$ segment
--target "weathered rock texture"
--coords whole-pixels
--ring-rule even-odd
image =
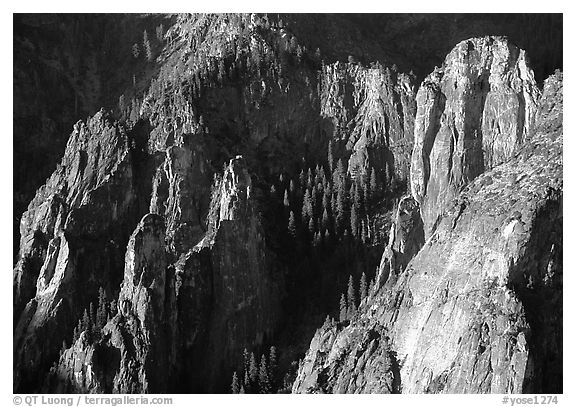
[[[138,209],[133,179],[133,166],[128,137],[122,128],[102,111],[85,122],[78,122],[68,142],[66,152],[61,163],[43,187],[39,189],[27,212],[22,216],[20,252],[14,272],[14,298],[15,336],[14,340],[15,388],[37,380],[40,373],[58,350],[64,339],[70,343],[71,331],[91,298],[96,298],[99,287],[113,287],[121,281],[121,267],[124,248]]]
[[[386,330],[383,326],[376,324],[369,325],[359,322],[346,328],[332,321],[326,323],[316,333],[310,346],[310,350],[303,361],[293,387],[294,392],[319,393],[398,393],[398,370],[395,366],[394,355],[390,352]],[[346,329],[346,335],[342,334],[342,329]]]
[[[83,392],[109,392],[128,393],[167,392],[184,385],[193,390],[206,389],[223,385],[222,378],[229,378],[244,348],[260,344],[274,333],[278,320],[280,286],[267,257],[266,245],[255,201],[251,179],[241,157],[237,157],[227,166],[221,179],[214,185],[206,234],[195,247],[172,246],[173,239],[169,232],[178,232],[186,222],[181,220],[174,224],[171,219],[155,214],[146,214],[130,238],[126,252],[124,276],[119,296],[117,313],[91,341],[87,339],[90,335],[85,331],[71,348],[64,351],[47,385],[48,389]],[[169,197],[167,208],[174,207],[179,201]],[[177,189],[178,183],[169,185],[170,190]],[[174,154],[173,148],[168,148],[167,156]],[[198,167],[190,166],[191,176]]]
[[[376,285],[379,289],[384,284],[392,285],[396,280],[399,274],[403,272],[409,262],[418,252],[424,244],[424,232],[418,204],[411,196],[405,196],[399,202],[396,212],[394,221],[391,226],[389,233],[389,240],[381,259],[376,280]]]
[[[312,342],[293,388],[294,392],[316,391],[314,375],[322,375],[322,389],[331,389],[344,376],[342,372],[331,373],[324,355],[338,352],[341,343],[349,342],[361,326],[364,333],[382,326],[387,327],[391,351],[395,354],[400,375],[399,391],[407,393],[423,392],[446,393],[543,393],[562,392],[562,75],[559,73],[547,80],[532,136],[511,159],[478,177],[457,197],[457,202],[448,209],[434,233],[392,287],[373,291],[347,326],[338,329],[338,333],[329,333],[330,327],[319,330]],[[374,372],[353,374],[346,372],[355,384],[372,378]],[[370,391],[387,392],[390,387],[384,386]],[[385,374],[389,370],[381,369],[378,374]]]
[[[149,24],[128,30],[121,47],[111,46],[122,55],[119,66],[86,62],[97,71],[118,72],[118,76],[86,72],[69,83],[84,82],[84,107],[102,103],[113,108],[119,122],[103,111],[75,126],[60,165],[37,192],[20,222],[20,244],[14,272],[14,388],[15,392],[189,392],[228,391],[232,372],[239,366],[244,348],[258,353],[275,343],[283,344],[285,366],[298,356],[325,312],[323,298],[333,297],[343,271],[361,274],[362,262],[375,263],[378,242],[353,242],[348,238],[326,233],[320,238],[344,248],[333,271],[323,264],[322,250],[305,248],[302,261],[292,262],[283,206],[274,214],[273,185],[288,188],[302,168],[325,164],[330,140],[349,175],[365,177],[375,168],[377,184],[384,185],[383,201],[363,204],[362,232],[369,216],[386,223],[390,200],[405,192],[412,152],[421,149],[422,178],[414,177],[418,194],[400,201],[381,269],[379,285],[349,324],[326,324],[315,341],[321,349],[337,349],[330,354],[310,353],[294,389],[301,391],[346,392],[403,391],[402,377],[420,377],[416,367],[400,369],[394,351],[398,339],[393,308],[384,304],[387,290],[397,294],[399,310],[414,322],[409,297],[427,294],[407,287],[413,274],[406,266],[422,245],[432,206],[425,200],[447,199],[480,173],[515,154],[516,145],[541,146],[544,132],[555,134],[547,118],[559,108],[551,102],[539,113],[537,126],[528,134],[536,92],[522,52],[498,39],[473,40],[474,51],[460,45],[449,58],[442,79],[428,79],[422,98],[447,96],[443,132],[428,130],[427,115],[418,114],[416,146],[412,146],[415,110],[413,77],[375,63],[335,60],[329,56],[356,48],[355,42],[325,43],[318,52],[281,21],[284,16],[222,14],[214,15],[193,14],[167,18],[149,16]],[[531,333],[539,322],[548,336],[525,335],[528,350],[539,346],[539,357],[529,355],[534,379],[554,369],[559,335],[553,310],[557,303],[539,309],[533,305],[562,293],[556,285],[547,292],[525,290],[518,279],[517,300],[503,309],[520,309],[517,326]],[[95,327],[77,322],[104,291],[108,314]],[[449,158],[457,164],[445,166],[433,162],[455,130],[460,134]],[[417,352],[412,356],[436,374],[439,367]],[[521,195],[534,176],[531,172],[513,190]],[[521,213],[523,223],[533,215],[541,200]],[[475,233],[476,215],[470,217],[464,234]],[[46,128],[37,134],[54,134],[53,125],[40,114]],[[449,241],[440,239],[439,254],[452,250]],[[494,248],[524,262],[523,253]],[[559,265],[550,268],[550,282],[557,283]],[[542,234],[537,246],[546,247],[550,233]],[[442,187],[450,191],[446,196],[429,198]],[[317,359],[322,360],[323,370],[313,378]],[[27,42],[23,60],[36,51]],[[422,388],[406,379],[407,388],[417,392]],[[534,146],[534,158],[549,150]],[[465,290],[456,277],[451,289]],[[22,123],[35,117],[24,109]],[[490,172],[494,186],[504,180]],[[515,113],[498,112],[507,103]],[[71,63],[73,71],[82,71],[83,64]],[[555,260],[562,245],[550,249]],[[367,318],[368,309],[382,317]],[[149,48],[141,36],[146,27]],[[104,61],[115,54],[101,53]],[[517,156],[519,165],[529,158]],[[372,38],[368,48],[379,46]],[[539,287],[535,276],[531,286]]]
[[[351,152],[347,171],[354,176],[370,176],[371,167],[375,169],[381,178],[394,176],[405,181],[409,178],[410,156],[412,149],[412,135],[414,127],[415,102],[413,85],[410,76],[396,72],[377,64],[367,69],[357,63],[337,63],[323,66],[321,86],[321,116],[330,120],[336,140],[341,140],[346,150]]]
[[[102,329],[101,333],[87,330],[83,331],[71,348],[64,350],[50,380],[47,384],[48,390],[64,392],[87,392],[143,393],[154,391],[168,391],[168,381],[173,378],[171,365],[168,359],[171,354],[168,339],[176,339],[168,334],[168,330],[174,330],[166,307],[173,287],[168,283],[169,275],[165,245],[165,226],[162,218],[158,215],[148,214],[143,218],[130,238],[126,252],[124,277],[118,303],[118,312]]]
[[[193,250],[192,256],[196,258],[192,263],[186,253],[183,259],[182,289],[194,290],[194,279],[202,278],[206,273],[202,268],[202,260],[209,264],[211,284],[207,293],[209,301],[196,303],[198,307],[204,307],[206,315],[200,314],[194,318],[204,317],[209,320],[202,328],[206,336],[197,341],[192,351],[199,355],[191,364],[191,371],[205,383],[222,385],[222,372],[226,372],[226,382],[231,377],[234,366],[241,362],[241,355],[244,348],[261,345],[274,334],[280,315],[281,276],[275,272],[266,243],[255,196],[256,192],[243,159],[238,157],[230,161],[222,177],[215,187],[208,219],[209,229],[207,235]],[[191,299],[195,301],[195,294],[190,294]]]
[[[412,195],[420,203],[426,237],[430,236],[440,216],[448,203],[456,196],[460,189],[480,174],[509,159],[526,138],[534,117],[539,92],[531,70],[527,64],[525,53],[501,37],[486,37],[461,42],[450,52],[441,68],[436,70],[425,79],[417,94],[417,110],[414,134],[414,147],[410,169]]]

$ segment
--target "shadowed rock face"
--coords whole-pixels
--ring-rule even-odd
[[[390,352],[395,355],[399,372],[399,392],[486,393],[561,392],[562,302],[562,74],[547,79],[532,137],[507,161],[475,179],[457,198],[457,202],[448,209],[434,233],[391,287],[373,291],[347,326],[339,325],[328,345],[324,339],[330,327],[320,329],[313,340],[293,388],[294,392],[316,391],[307,384],[314,381],[313,375],[326,371],[325,355],[335,352],[361,328],[364,333],[383,325],[390,339]],[[323,388],[331,388],[343,374],[327,371]],[[389,392],[389,387],[383,386],[376,391]],[[362,382],[362,372],[354,380]],[[380,369],[379,374],[385,374],[389,369]]]
[[[214,185],[206,236],[194,247],[180,250],[180,246],[171,244],[173,233],[180,230],[185,221],[172,222],[157,214],[145,215],[130,238],[126,251],[124,275],[115,316],[106,324],[97,338],[89,340],[85,331],[71,348],[63,352],[46,385],[48,390],[129,393],[167,392],[179,385],[186,385],[191,389],[209,389],[230,373],[243,349],[262,342],[274,333],[279,313],[279,286],[270,269],[264,237],[254,199],[252,182],[241,156],[230,161],[221,179]],[[172,195],[166,208],[173,208],[179,201]],[[191,165],[189,176],[193,177],[196,167]],[[179,189],[174,184],[170,182],[169,189]],[[168,149],[167,156],[174,154],[173,149]]]
[[[525,53],[504,39],[496,36],[464,41],[457,45],[447,57],[442,67],[431,74],[425,79],[417,94],[417,109],[414,136],[414,146],[410,171],[412,195],[420,203],[426,236],[429,237],[445,207],[457,194],[460,189],[480,174],[507,160],[525,140],[536,111],[536,103],[539,93],[531,70],[527,64]]]
[[[275,333],[279,316],[281,278],[274,273],[254,195],[255,190],[243,159],[239,157],[231,160],[225,170],[222,179],[216,184],[208,220],[209,230],[205,238],[193,249],[198,256],[207,255],[210,266],[212,286],[211,291],[212,300],[207,308],[209,313],[209,323],[206,328],[205,347],[199,346],[194,350],[202,355],[197,362],[202,364],[203,368],[191,367],[199,375],[207,376],[200,380],[210,386],[226,384],[232,374],[233,367],[239,363],[243,349],[256,344],[262,344]],[[226,383],[219,383],[222,377],[226,377]]]

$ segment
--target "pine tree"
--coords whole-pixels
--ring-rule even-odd
[[[274,197],[276,193],[276,189],[274,185],[271,185],[270,191],[270,195],[273,197]]]
[[[314,232],[313,239],[313,246],[316,247],[320,246],[321,242],[321,235],[319,231],[315,233]]]
[[[119,98],[118,101],[118,109],[121,114],[122,115],[123,115],[126,108],[125,97],[123,93]]]
[[[355,237],[357,236],[358,226],[358,222],[356,210],[356,205],[352,205],[351,207],[350,216],[350,224],[352,236]]]
[[[265,355],[262,355],[261,360],[258,379],[260,392],[262,394],[267,394],[271,393],[271,388],[269,372],[267,364]]]
[[[345,175],[342,159],[338,159],[337,163],[336,168],[333,173],[333,180],[334,186],[337,191],[345,187],[344,183]]]
[[[340,322],[346,321],[348,312],[347,311],[346,299],[344,294],[342,294],[340,300],[340,311],[339,318]]]
[[[367,281],[366,274],[363,272],[361,276],[360,283],[360,299],[361,301],[365,298],[367,297],[368,291]]]
[[[79,338],[80,335],[82,331],[81,324],[81,320],[79,320],[78,323],[74,329],[73,334],[73,342],[76,342]]]
[[[249,376],[250,383],[253,388],[257,386],[258,380],[258,367],[255,356],[253,352],[251,352],[250,357],[250,363],[248,372]]]
[[[337,193],[336,204],[336,228],[337,230],[341,230],[344,226],[345,208],[345,197],[344,192],[342,188],[340,188]]]
[[[296,227],[295,216],[293,211],[290,211],[288,226],[289,233],[294,237],[296,236]]]
[[[163,24],[160,24],[160,25],[156,27],[156,36],[158,40],[158,41],[162,42],[163,40],[164,33],[164,29]]]
[[[350,275],[348,283],[347,293],[348,303],[348,311],[350,315],[356,311],[356,299],[354,285],[354,281],[352,275]]]
[[[150,43],[148,39],[148,35],[146,30],[144,30],[143,37],[143,45],[146,55],[147,60],[150,61],[151,61],[152,57],[152,53]]]
[[[246,394],[247,393],[248,394],[252,392],[253,387],[250,381],[249,373],[248,370],[246,370],[244,376],[244,380],[241,391],[242,391],[243,388]]]
[[[309,234],[314,234],[314,218],[311,217],[309,221],[308,222],[308,231],[311,233]]]
[[[329,207],[330,203],[330,194],[329,187],[327,184],[324,188],[322,199],[322,209],[325,210]]]
[[[219,83],[223,83],[226,75],[225,65],[224,64],[224,60],[222,59],[219,60],[218,69],[218,76],[217,78]]]
[[[93,303],[91,302],[90,301],[89,308],[89,316],[92,328],[94,330],[97,319],[96,315],[96,311]]]
[[[137,59],[140,53],[139,47],[137,43],[134,43],[132,47],[132,53],[134,57],[135,58]]]
[[[91,332],[91,323],[89,315],[87,309],[84,309],[84,313],[82,319],[82,326],[83,330],[87,331],[88,336],[90,336]]]
[[[285,207],[289,207],[290,205],[289,197],[288,192],[289,191],[285,190],[283,203]]]
[[[364,220],[362,220],[361,225],[361,239],[364,244],[367,244],[368,240],[368,231],[366,223]]]
[[[307,188],[311,188],[313,184],[313,177],[312,173],[311,168],[308,168],[307,175]]]
[[[302,169],[299,175],[299,177],[300,187],[303,188],[305,184],[305,177],[304,170]]]
[[[327,230],[329,226],[329,216],[326,208],[325,206],[323,211],[322,218],[322,228],[325,230]]]
[[[96,320],[96,328],[99,332],[107,323],[106,295],[105,290],[100,286],[99,291],[98,306]]]
[[[240,393],[240,386],[238,378],[237,373],[235,370],[233,374],[231,388],[232,394],[236,394]]]
[[[278,371],[278,359],[277,350],[275,346],[270,347],[269,362],[269,373],[271,385],[273,389],[276,387]]]
[[[290,183],[289,189],[291,194],[294,194],[295,190],[295,186],[293,181],[291,178]]]
[[[305,193],[303,198],[302,213],[301,219],[304,224],[308,223],[308,221],[312,216],[313,215],[311,194],[309,189],[306,189]]]

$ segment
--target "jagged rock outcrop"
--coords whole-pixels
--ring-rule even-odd
[[[319,393],[397,393],[398,371],[394,371],[394,356],[390,351],[386,329],[379,325],[368,326],[360,324],[353,326],[343,334],[341,325],[331,321],[325,323],[313,338],[310,349],[301,365],[300,371],[293,385],[294,392]]]
[[[113,106],[119,124],[103,111],[75,127],[61,164],[37,194],[22,218],[20,250],[14,272],[14,390],[18,392],[228,392],[232,373],[241,366],[243,349],[262,355],[274,343],[280,351],[283,376],[292,360],[299,357],[346,275],[372,274],[381,252],[378,224],[387,224],[392,201],[406,192],[413,149],[415,111],[414,77],[369,61],[389,58],[336,58],[312,47],[277,15],[194,14],[148,17],[148,23],[121,30],[124,41],[111,47],[123,57],[108,65],[106,59],[116,54],[101,52],[107,70],[119,75],[100,75],[101,64],[91,60],[85,81],[87,102]],[[413,267],[408,264],[424,244],[426,195],[400,199],[375,288],[349,322],[328,323],[319,331],[294,387],[296,391],[333,392],[402,392],[402,378],[424,382],[417,367],[402,369],[396,356],[398,337],[395,308],[384,300],[392,293],[402,313],[410,319]],[[531,143],[539,155],[542,132],[555,132],[554,123],[527,130],[536,91],[521,50],[483,41],[476,66],[487,64],[475,83],[494,81],[494,90],[478,92],[486,106],[449,88],[450,74],[438,80],[439,92],[454,95],[453,114],[469,119],[478,113],[490,132],[482,172],[467,167],[440,169],[437,183],[430,173],[424,182],[427,193],[445,181],[454,196],[472,178],[516,153],[508,146]],[[534,305],[557,295],[557,267],[550,265],[552,288],[545,292],[524,289],[522,280],[517,284],[519,305],[506,303],[506,310],[527,309],[510,324],[529,332],[538,323],[548,336],[525,336],[527,347],[538,347],[540,356],[529,357],[534,378],[557,368],[559,319],[554,319],[555,301],[538,311]],[[515,133],[501,127],[515,124],[495,110],[510,102],[519,113]],[[327,155],[345,163],[338,187],[325,166]],[[311,222],[299,224],[306,190],[311,190]],[[543,124],[557,108],[552,102],[537,115]],[[415,353],[416,360],[436,375],[437,369],[421,353]],[[326,46],[339,54],[358,47],[354,43]],[[453,378],[446,374],[426,388],[434,391]],[[313,168],[317,177],[302,181],[296,174]],[[296,213],[296,233],[288,232],[290,210]],[[514,356],[514,372],[520,372],[525,355]],[[464,147],[453,154],[468,154],[468,137],[460,137]],[[461,119],[446,118],[447,133]],[[107,50],[114,35],[103,27],[108,42],[101,49]],[[496,53],[510,63],[502,72]],[[504,144],[500,133],[517,134]],[[455,50],[454,62],[469,54]],[[351,188],[349,175],[362,178]],[[337,211],[343,227],[332,224]],[[430,256],[413,262],[441,261]],[[422,145],[432,144],[427,130]],[[512,214],[517,221],[530,214]],[[451,250],[448,241],[437,250]],[[558,245],[551,254],[558,263]],[[464,84],[467,91],[476,92],[475,86]],[[357,210],[355,227],[351,201]],[[450,382],[445,388],[463,390]],[[380,45],[373,37],[369,49]],[[494,353],[509,345],[497,344]],[[409,391],[422,391],[416,383]],[[477,73],[466,72],[467,81]],[[335,150],[327,154],[330,141]]]
[[[197,362],[202,364],[204,379],[207,383],[217,384],[222,378],[222,372],[230,373],[224,379],[229,380],[234,366],[239,364],[243,348],[260,345],[271,338],[276,329],[279,318],[282,281],[280,274],[274,271],[274,265],[267,249],[255,195],[255,189],[245,163],[241,156],[231,160],[225,170],[222,178],[215,187],[208,219],[209,229],[207,235],[193,250],[201,266],[202,258],[210,265],[212,286],[209,310],[209,323],[206,329],[205,343],[210,344],[207,348],[199,348],[195,351],[203,355]],[[183,279],[188,280],[192,277],[203,275],[202,269],[195,268],[193,262],[190,268],[184,267]]]
[[[37,194],[22,217],[19,259],[14,270],[14,307],[15,329],[14,349],[15,389],[24,389],[29,382],[36,382],[41,372],[65,339],[70,344],[72,329],[91,299],[97,298],[98,288],[113,286],[121,281],[121,267],[124,248],[138,210],[136,190],[134,186],[132,157],[129,138],[121,126],[115,122],[102,110],[86,122],[78,122],[68,142],[66,152],[60,165]]]
[[[414,89],[410,76],[389,69],[377,64],[367,68],[358,64],[337,62],[323,67],[321,86],[321,116],[330,120],[335,138],[343,141],[346,150],[352,152],[348,164],[348,172],[355,176],[370,176],[371,167],[375,169],[384,183],[392,176],[404,181],[408,180],[412,145],[412,136],[414,125],[415,104]]]
[[[460,189],[480,174],[509,159],[525,140],[534,118],[539,91],[524,52],[502,37],[487,37],[467,40],[460,43],[448,54],[442,67],[436,70],[425,79],[418,91],[416,98],[418,105],[414,133],[414,147],[410,172],[412,196],[420,203],[426,237],[429,237],[447,204],[457,195]]]
[[[213,170],[210,163],[211,153],[208,144],[201,134],[189,135],[180,145],[174,145],[167,148],[164,155],[164,163],[157,168],[153,181],[150,208],[150,212],[162,215],[166,221],[168,244],[175,253],[181,253],[190,250],[202,237],[206,231],[205,220],[208,212],[210,201],[210,192]]]
[[[99,332],[94,326],[82,332],[71,348],[64,350],[47,384],[49,390],[58,390],[62,392],[101,393],[133,393],[164,392],[168,391],[169,380],[173,378],[173,367],[168,360],[172,353],[169,344],[175,337],[169,333],[176,330],[167,308],[169,301],[173,295],[174,285],[168,281],[173,279],[173,272],[168,267],[165,239],[165,225],[162,217],[152,214],[146,214],[142,219],[130,238],[126,252],[124,276],[119,297],[117,313]]]
[[[418,204],[411,196],[405,196],[400,200],[396,209],[395,219],[390,228],[388,236],[389,240],[381,259],[376,278],[376,286],[379,288],[385,284],[392,285],[394,284],[399,274],[403,272],[409,262],[418,252],[425,243],[423,225]]]
[[[145,215],[131,236],[126,252],[124,277],[118,301],[118,312],[92,341],[87,340],[85,331],[72,347],[64,351],[48,385],[49,389],[65,389],[83,392],[118,392],[123,393],[166,392],[184,384],[190,389],[208,390],[228,379],[244,348],[256,346],[274,334],[279,316],[280,282],[271,268],[250,176],[241,156],[230,161],[221,179],[214,185],[206,234],[195,247],[179,252],[180,246],[171,244],[170,227],[176,232],[186,221],[175,221],[153,213]],[[166,207],[170,208],[178,203],[178,196],[171,196]],[[177,189],[181,179],[176,179],[176,185],[170,182],[169,189]],[[190,166],[188,176],[192,177],[197,166]],[[169,148],[166,155],[175,153]]]
[[[391,351],[395,353],[400,374],[399,391],[407,393],[423,392],[444,393],[549,393],[562,391],[562,164],[562,74],[547,79],[532,137],[510,159],[472,181],[447,211],[433,234],[392,287],[372,292],[348,325],[340,328],[333,343],[344,341],[360,326],[365,332],[381,325],[388,329]],[[314,381],[313,375],[325,371],[324,358],[319,356],[336,350],[337,346],[325,346],[326,329],[320,329],[313,340],[293,388],[294,393],[314,390],[306,384]],[[343,374],[323,377],[323,389],[332,387]],[[389,388],[384,387],[373,391],[387,392]]]

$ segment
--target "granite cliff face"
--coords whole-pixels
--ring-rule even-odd
[[[394,283],[373,290],[350,321],[337,327],[324,327],[316,333],[293,387],[293,392],[339,391],[338,384],[345,376],[349,391],[367,391],[360,383],[372,382],[385,375],[397,377],[399,392],[488,393],[561,392],[562,360],[561,356],[562,246],[562,75],[558,73],[546,81],[535,125],[529,129],[530,138],[509,160],[485,173],[468,185],[446,212],[432,235]],[[383,367],[376,370],[347,370],[343,373],[333,369],[339,349],[358,335],[358,330],[367,335],[372,331],[380,332],[373,344]],[[394,388],[384,383],[376,392],[389,392]],[[396,356],[392,367],[388,366],[389,352]],[[395,367],[400,374],[394,376]]]
[[[102,111],[85,122],[78,122],[68,142],[66,153],[61,163],[45,185],[39,189],[27,212],[22,216],[19,260],[14,270],[15,362],[18,367],[15,380],[16,387],[35,380],[39,370],[52,358],[64,340],[69,341],[75,322],[80,318],[90,296],[96,297],[99,287],[113,287],[118,284],[123,254],[131,225],[138,213],[137,193],[134,187],[132,154],[129,147],[130,141],[123,128]]]
[[[436,70],[425,79],[417,94],[417,107],[411,169],[411,187],[413,197],[420,203],[426,237],[430,236],[446,204],[454,198],[460,189],[480,174],[509,159],[526,138],[534,118],[539,92],[531,70],[527,65],[525,53],[504,39],[495,36],[461,42],[447,57],[443,66]]]
[[[426,78],[416,93],[416,77],[390,66],[334,56],[356,46],[347,40],[316,50],[302,22],[287,24],[294,16],[197,14],[145,19],[167,25],[150,28],[121,64],[133,79],[111,91],[97,87],[114,100],[113,107],[75,124],[60,163],[21,217],[19,250],[14,269],[14,391],[26,392],[158,393],[229,391],[232,375],[240,372],[249,392],[288,389],[298,392],[488,392],[555,391],[561,367],[562,230],[561,210],[562,184],[562,74],[548,80],[542,98],[523,52],[501,37],[474,38],[457,45],[440,69]],[[335,304],[350,277],[372,287],[339,323],[330,318],[313,334],[325,316],[335,314]],[[268,380],[248,376],[247,354],[257,354],[256,366]],[[264,356],[273,345],[280,351],[279,365]],[[360,35],[351,24],[342,38]],[[379,47],[373,37],[365,47]],[[297,372],[294,364],[307,352]]]
[[[414,127],[415,95],[413,80],[409,75],[393,71],[389,68],[376,65],[366,68],[354,63],[337,63],[323,67],[322,80],[321,116],[330,120],[337,140],[342,140],[345,149],[351,152],[347,171],[355,177],[370,176],[370,169],[374,168],[383,177],[393,177],[405,181],[409,178],[410,156],[412,149],[412,135]]]

